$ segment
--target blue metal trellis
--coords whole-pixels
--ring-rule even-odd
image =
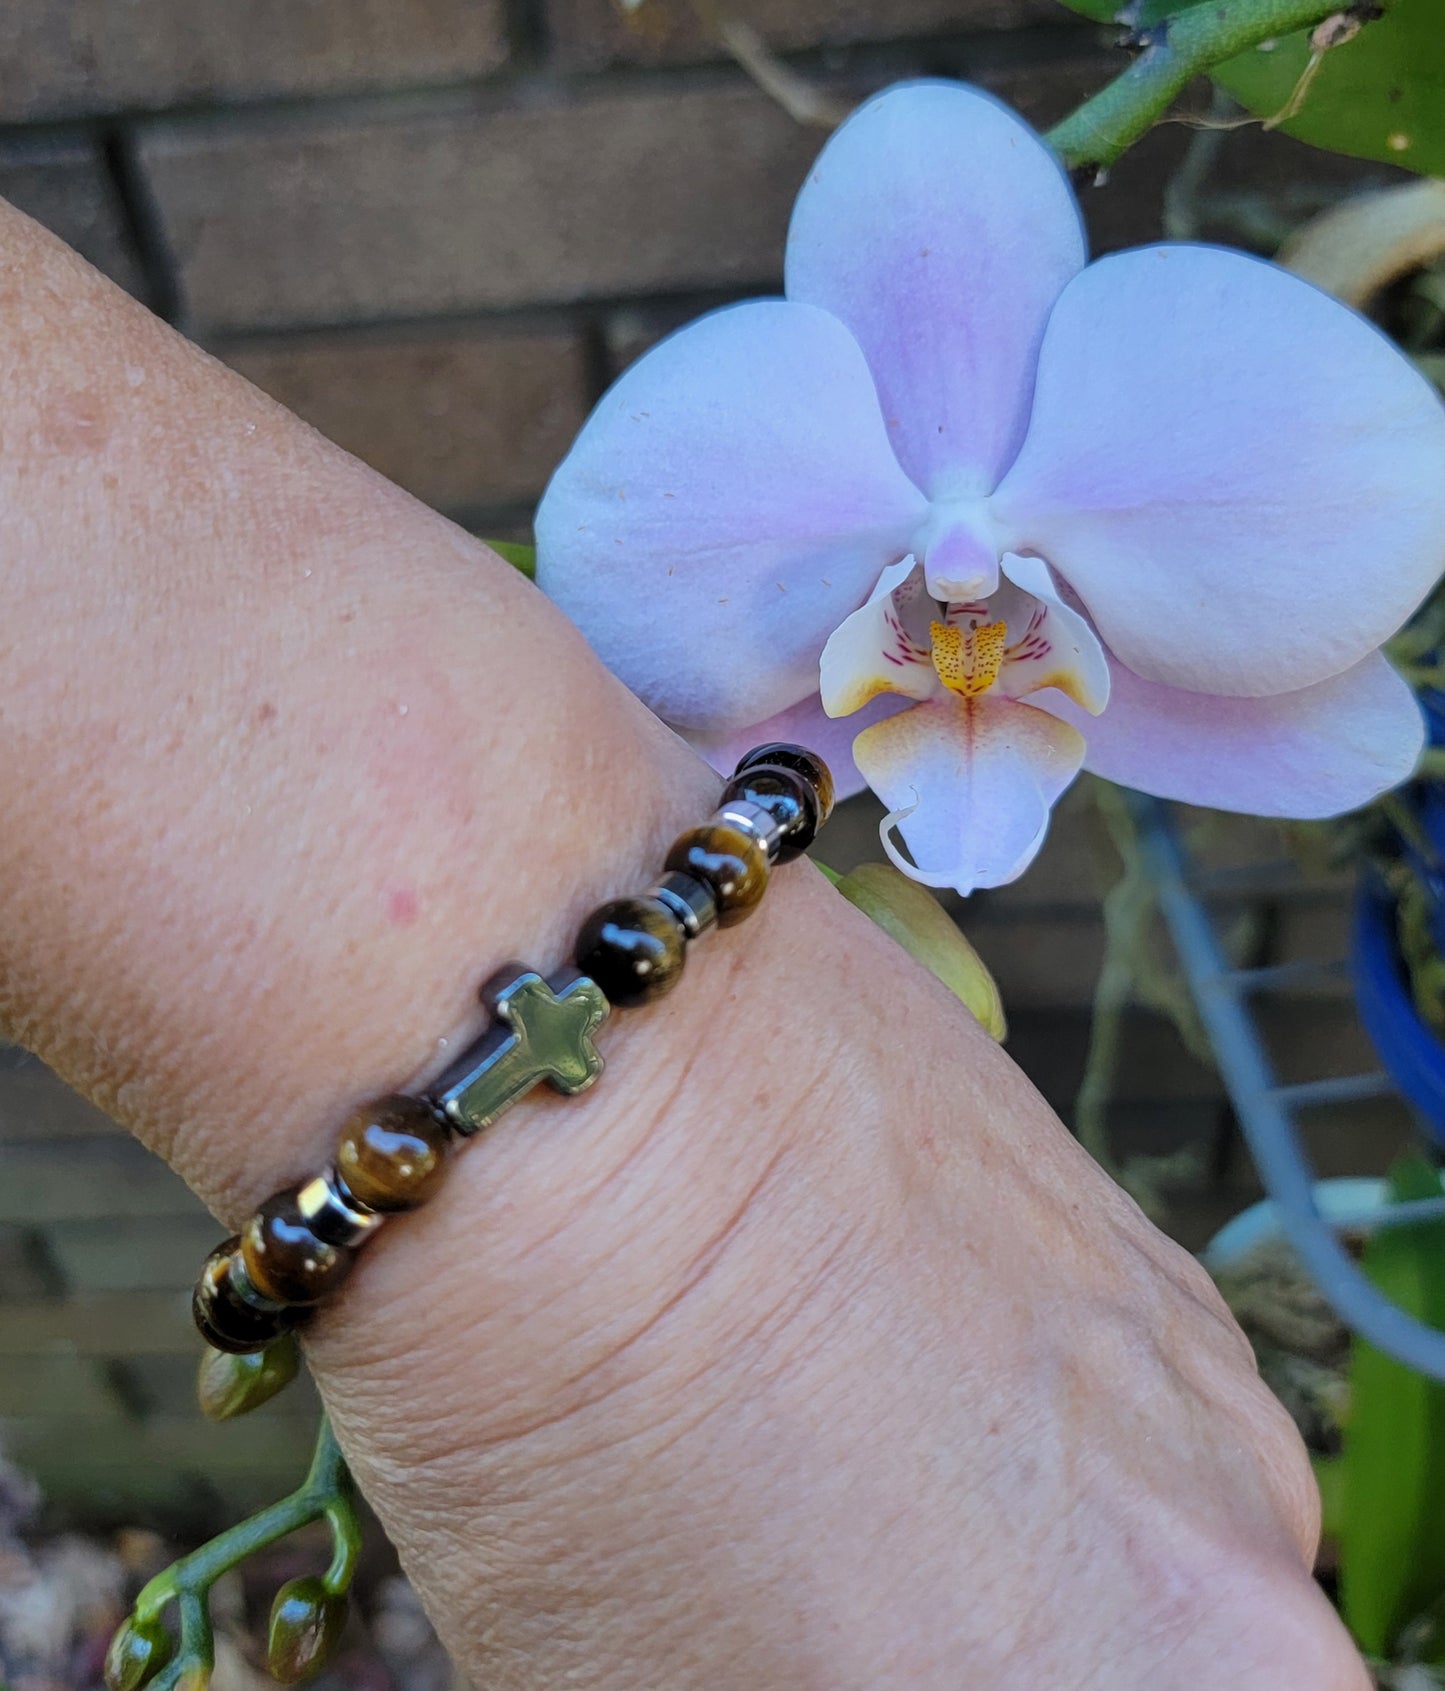
[[[1384,1073],[1367,1073],[1283,1085],[1275,1074],[1249,1007],[1252,996],[1265,987],[1302,983],[1344,973],[1344,963],[1290,964],[1261,969],[1234,968],[1228,962],[1207,912],[1190,884],[1186,857],[1164,804],[1136,795],[1131,801],[1147,869],[1236,1116],[1262,1181],[1276,1205],[1282,1231],[1340,1318],[1379,1349],[1425,1375],[1445,1381],[1445,1334],[1421,1323],[1384,1297],[1359,1269],[1335,1233],[1349,1218],[1323,1216],[1315,1199],[1315,1177],[1301,1142],[1297,1115],[1305,1109],[1390,1095],[1394,1089]],[[1414,1220],[1441,1207],[1434,1205],[1401,1205],[1371,1222]]]

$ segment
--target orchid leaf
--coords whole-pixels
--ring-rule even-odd
[[[990,972],[951,917],[926,888],[910,880],[889,864],[875,862],[862,865],[841,878],[826,870],[840,892],[960,998],[993,1039],[1002,1040],[1007,1032],[1000,994]]]
[[[1345,1471],[1343,1459],[1338,1456],[1314,1455],[1311,1461],[1312,1469],[1321,1500],[1321,1535],[1328,1540],[1337,1540],[1341,1532],[1343,1520]]]
[[[1357,1338],[1353,1351],[1339,1502],[1341,1613],[1365,1653],[1385,1657],[1403,1629],[1445,1590],[1445,1385],[1425,1378]],[[1408,1313],[1433,1326],[1445,1328],[1445,1218],[1381,1229],[1368,1240],[1362,1268],[1378,1288]],[[1442,1196],[1441,1176],[1421,1157],[1402,1158],[1391,1172],[1389,1190],[1394,1203]]]
[[[484,539],[483,543],[529,579],[535,579],[536,569],[536,546],[521,543],[492,539]]]
[[[1354,36],[1320,53],[1312,69],[1312,31],[1302,31],[1250,50],[1210,71],[1214,80],[1259,117],[1300,140],[1339,153],[1396,164],[1425,175],[1445,175],[1445,37],[1438,0],[1390,0],[1383,16],[1366,24]],[[1147,27],[1188,8],[1174,0],[1142,0],[1136,27]],[[1064,0],[1072,9],[1104,22],[1117,17],[1118,0]]]
[[[1357,157],[1394,163],[1424,175],[1445,175],[1445,37],[1438,0],[1392,0],[1384,16],[1368,24],[1353,38],[1325,52],[1295,111],[1278,124],[1284,132],[1313,145]],[[1302,32],[1280,41],[1270,53],[1256,47],[1213,72],[1222,87],[1263,118],[1287,110],[1311,65],[1310,37]]]

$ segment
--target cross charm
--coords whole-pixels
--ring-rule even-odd
[[[611,1011],[602,990],[589,977],[564,970],[547,980],[521,965],[511,965],[488,982],[481,996],[497,1020],[429,1089],[429,1098],[460,1135],[471,1135],[491,1126],[508,1108],[543,1080],[565,1095],[581,1092],[594,1082],[604,1065],[591,1036]]]

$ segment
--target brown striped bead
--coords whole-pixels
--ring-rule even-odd
[[[261,1298],[247,1274],[240,1256],[240,1239],[234,1236],[212,1251],[203,1266],[194,1292],[192,1308],[194,1320],[204,1339],[217,1350],[242,1355],[262,1351],[296,1324],[296,1312]]]
[[[298,1207],[296,1188],[274,1195],[252,1216],[241,1236],[241,1256],[250,1279],[262,1296],[283,1304],[303,1306],[315,1305],[336,1290],[348,1275],[355,1261],[355,1250],[321,1240],[312,1230]]]
[[[758,805],[770,815],[781,835],[776,854],[778,862],[787,862],[803,853],[813,841],[821,824],[821,808],[816,791],[801,773],[785,765],[750,765],[730,778],[724,790],[724,805],[737,801]]]
[[[348,1194],[367,1209],[387,1213],[410,1210],[426,1202],[437,1191],[444,1174],[448,1133],[427,1105],[417,1099],[398,1094],[379,1099],[353,1113],[341,1132],[335,1165]]]
[[[719,926],[727,927],[744,919],[758,904],[767,888],[769,868],[766,848],[757,837],[730,823],[712,822],[688,830],[675,841],[665,861],[666,869],[691,874],[710,888],[717,907]]]
[[[736,774],[741,775],[750,770],[765,765],[787,768],[801,776],[808,784],[816,799],[818,812],[816,825],[820,827],[829,819],[835,803],[835,789],[831,771],[824,760],[806,748],[787,742],[771,742],[751,749],[737,765]]]
[[[685,934],[679,919],[665,903],[654,897],[645,895],[614,900],[602,905],[589,916],[579,932],[575,953],[576,966],[595,982],[611,1004],[621,1007],[636,1007],[652,1002],[673,988],[681,974],[685,959]]]

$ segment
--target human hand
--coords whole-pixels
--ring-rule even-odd
[[[1364,1672],[1308,1575],[1316,1508],[1302,1449],[1201,1272],[1106,1181],[962,1008],[803,865],[782,872],[759,917],[700,946],[672,997],[607,1029],[608,1076],[587,1099],[530,1101],[460,1156],[429,1210],[388,1230],[309,1342],[309,1356],[356,1472],[459,1661],[489,1687],[924,1687],[1355,1691]],[[475,1027],[474,984],[507,955],[557,962],[588,907],[647,878],[671,834],[711,808],[716,781],[611,681],[547,603],[481,550],[182,344],[19,218],[4,218],[0,374],[0,760],[0,1022],[168,1156],[228,1222],[323,1158],[347,1107],[437,1067],[436,1039]]]

